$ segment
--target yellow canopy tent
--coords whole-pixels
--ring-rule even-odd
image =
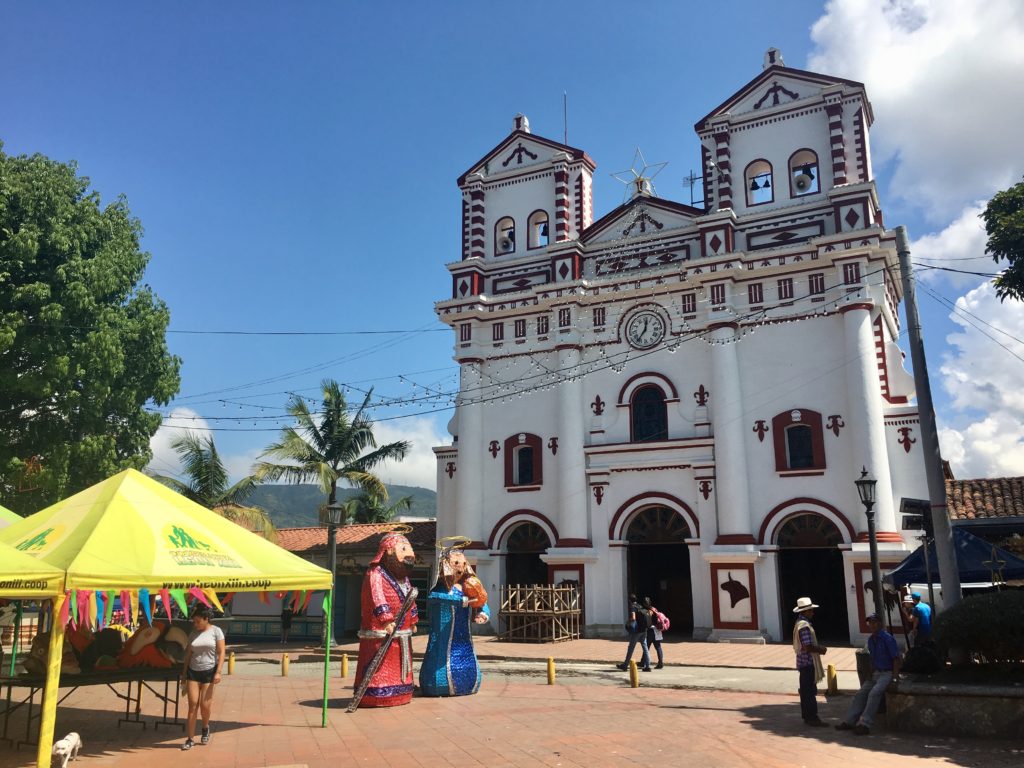
[[[206,509],[136,470],[127,470],[0,530],[0,540],[64,572],[66,589],[109,590],[188,590],[193,587],[218,592],[332,590],[332,574],[281,548]],[[51,634],[49,663],[39,739],[38,765],[47,765],[52,744],[64,627],[57,621]],[[59,617],[66,594],[54,597],[54,615]]]
[[[0,529],[12,523],[17,522],[23,519],[21,516],[9,510],[2,506],[0,506]]]
[[[11,599],[51,599],[64,591],[64,572],[10,546],[0,543],[0,597]]]

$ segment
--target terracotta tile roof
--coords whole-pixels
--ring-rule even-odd
[[[382,537],[392,529],[393,524],[354,524],[337,527],[336,538],[338,552],[366,552],[375,553]],[[283,548],[296,553],[309,553],[326,550],[327,540],[327,527],[312,527],[278,528],[277,544]],[[412,532],[406,534],[416,551],[432,551],[436,540],[436,520],[403,523],[413,528]]]
[[[991,478],[956,480],[946,479],[947,502],[951,520],[975,520],[997,518],[1024,517],[1024,477],[1012,477],[1010,478]]]

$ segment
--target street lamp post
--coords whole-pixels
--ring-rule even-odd
[[[867,519],[872,577],[874,584],[873,594],[874,598],[874,610],[884,627],[886,623],[882,593],[882,585],[878,552],[873,508],[875,503],[876,480],[868,475],[866,468],[862,468],[862,472],[859,479],[854,481],[861,501],[864,506]]]
[[[328,568],[332,577],[331,595],[329,604],[330,610],[334,612],[334,606],[336,582],[336,561],[337,557],[336,540],[336,529],[341,522],[344,506],[336,502],[332,502],[326,506],[324,516],[327,527],[327,544]],[[323,646],[329,655],[332,638],[329,628],[331,623],[325,615],[323,623]]]

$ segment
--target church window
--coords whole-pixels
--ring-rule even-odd
[[[778,297],[780,301],[787,301],[793,299],[794,292],[793,279],[791,278],[783,278],[778,280]]]
[[[752,162],[747,166],[744,175],[747,205],[752,206],[773,202],[774,197],[772,165],[767,161],[760,159]]]
[[[497,342],[503,341],[504,337],[504,323],[500,322],[492,323],[492,341]]]
[[[809,275],[809,293],[813,295],[823,294],[825,292],[824,273],[813,273]]]
[[[761,283],[752,283],[748,285],[748,303],[751,305],[759,305],[763,304],[763,287]]]
[[[821,474],[826,470],[824,440],[821,414],[815,411],[801,408],[780,413],[772,419],[771,432],[773,436],[776,465],[776,471],[780,473]]]
[[[791,197],[797,197],[816,193],[820,191],[818,160],[816,153],[809,149],[801,149],[794,153],[789,159],[790,189]]]
[[[547,315],[542,315],[537,318],[537,333],[540,337],[549,333],[549,319]]]
[[[528,487],[532,490],[542,485],[542,460],[543,456],[541,438],[536,435],[528,433],[520,433],[507,438],[504,442],[505,470],[505,484],[506,488],[521,487]]]
[[[641,442],[663,440],[668,439],[667,418],[667,409],[663,392],[657,385],[646,385],[638,388],[633,394],[631,400],[631,442]]]
[[[496,222],[494,235],[495,239],[494,250],[495,255],[498,256],[514,252],[516,245],[515,221],[510,217],[503,217]]]
[[[464,323],[460,325],[460,342],[467,342],[471,341],[472,335],[472,325],[469,323]]]
[[[602,307],[598,307],[593,309],[593,325],[596,327],[603,327],[606,322],[606,308]]]
[[[857,261],[852,263],[843,264],[843,274],[844,284],[849,285],[855,285],[861,283],[861,276],[860,265]]]
[[[571,308],[561,308],[558,313],[559,325],[560,328],[568,328],[571,324]]]
[[[526,319],[519,319],[514,321],[514,334],[517,339],[524,338],[526,335]]]
[[[682,295],[681,300],[681,310],[683,314],[696,314],[696,297],[694,293],[687,293]]]
[[[719,308],[720,306],[725,304],[725,284],[716,284],[711,286],[711,303],[713,307]]]
[[[528,217],[528,248],[533,249],[547,246],[549,243],[549,221],[547,212],[542,210],[537,210]]]

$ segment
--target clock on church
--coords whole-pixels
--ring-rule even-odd
[[[666,324],[660,314],[647,310],[638,312],[629,319],[626,328],[626,339],[631,346],[638,349],[648,349],[660,343],[665,336]]]

